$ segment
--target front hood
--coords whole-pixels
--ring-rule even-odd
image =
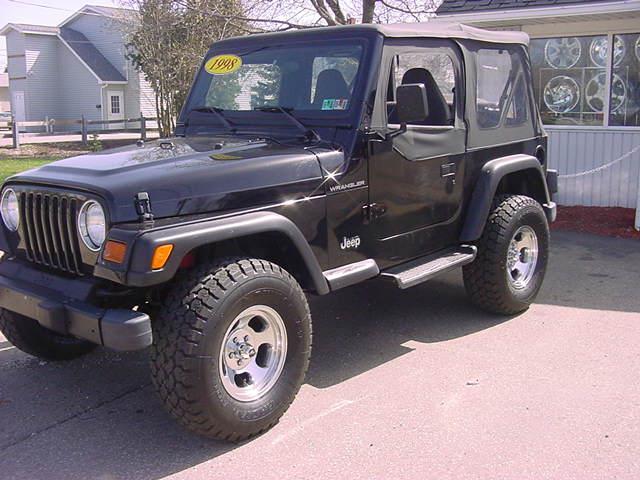
[[[141,146],[134,145],[66,159],[11,177],[8,182],[55,186],[97,194],[104,199],[113,223],[137,221],[133,198],[139,192],[149,192],[154,216],[158,218],[257,207],[302,198],[319,192],[322,185],[322,175],[316,156],[303,148],[259,141],[236,139],[232,140],[212,137],[191,137],[149,142]]]

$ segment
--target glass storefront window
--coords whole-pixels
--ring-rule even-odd
[[[640,126],[640,34],[634,34],[614,35],[615,54],[619,57],[614,56],[614,62],[611,83],[609,114],[609,126]]]
[[[534,89],[543,122],[549,125],[603,125],[605,103],[608,48],[608,40],[606,35],[599,36],[563,37],[532,40],[530,50],[533,73]],[[616,44],[614,52],[618,62],[622,62]]]

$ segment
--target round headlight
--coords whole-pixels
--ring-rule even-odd
[[[0,210],[3,221],[7,228],[12,231],[17,231],[19,224],[19,210],[17,197],[13,189],[7,188],[3,193],[0,202]]]
[[[106,220],[103,208],[97,201],[89,200],[82,205],[78,218],[78,230],[83,241],[86,246],[93,251],[97,251],[101,248],[106,236]]]

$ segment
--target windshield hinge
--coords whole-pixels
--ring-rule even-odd
[[[139,220],[142,223],[153,223],[154,218],[152,212],[149,194],[146,192],[138,192],[135,197],[134,203]]]

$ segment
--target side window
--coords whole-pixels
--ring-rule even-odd
[[[417,125],[429,125],[433,126],[452,125],[455,117],[455,72],[453,62],[450,56],[441,50],[435,50],[403,53],[394,57],[389,85],[390,91],[388,97],[388,122],[393,125],[398,123],[395,114],[395,88],[399,85],[406,84],[421,83],[425,85],[429,110],[428,116],[422,121],[413,123]]]
[[[480,49],[477,53],[477,74],[476,107],[479,127],[485,129],[498,127],[504,117],[506,126],[520,125],[526,122],[529,117],[529,92],[526,86],[523,67],[519,57],[515,54],[505,49]]]

